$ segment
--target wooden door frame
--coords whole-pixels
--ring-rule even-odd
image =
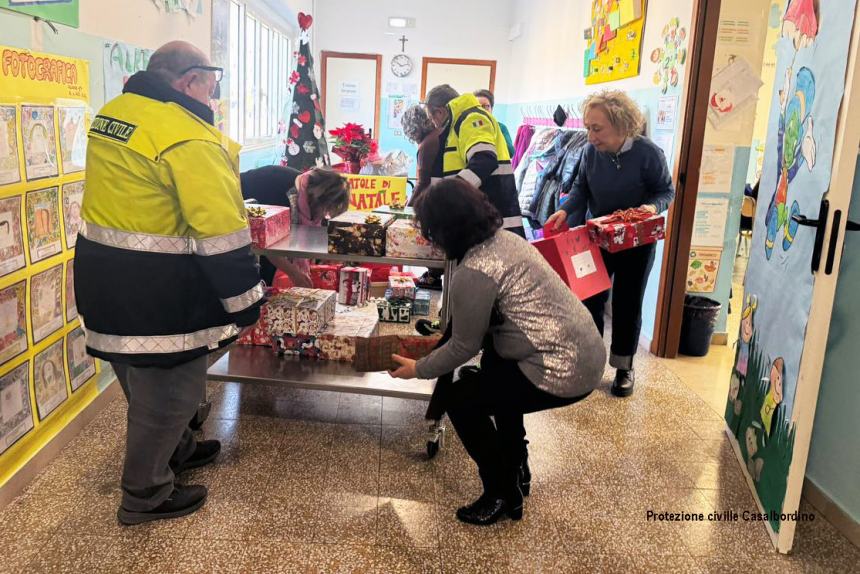
[[[677,356],[680,338],[689,254],[696,209],[710,88],[715,54],[721,4],[721,0],[695,0],[693,11],[690,56],[687,65],[688,75],[682,98],[685,110],[679,147],[674,164],[674,180],[676,187],[676,198],[669,211],[658,294],[655,327],[650,350],[656,356],[670,358]]]
[[[378,139],[380,126],[382,67],[382,55],[378,54],[338,52],[330,51],[321,51],[321,88],[320,92],[322,113],[326,116],[327,58],[357,59],[360,60],[376,60],[376,81],[373,135]]]
[[[465,59],[429,57],[422,57],[422,73],[420,99],[425,100],[427,88],[427,74],[428,64],[450,64],[459,65],[486,66],[490,66],[490,80],[489,91],[494,92],[496,74],[497,60]]]

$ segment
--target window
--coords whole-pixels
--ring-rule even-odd
[[[287,119],[283,117],[289,95],[288,84],[291,50],[290,39],[247,10],[241,2],[231,1],[230,7],[229,92],[229,107],[228,128],[230,137],[242,143],[268,139],[276,136],[280,122]]]

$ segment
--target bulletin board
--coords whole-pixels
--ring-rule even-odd
[[[595,84],[609,82],[639,75],[642,42],[645,24],[646,0],[592,0],[591,25],[584,33],[587,44],[584,57],[584,73],[586,84]]]
[[[76,395],[85,394],[100,367],[87,355],[74,298],[74,248],[81,221],[80,209],[84,188],[84,172],[87,128],[91,114],[88,61],[0,46],[0,400],[0,456],[20,439],[49,420],[59,417]]]

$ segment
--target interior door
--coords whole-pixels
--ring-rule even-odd
[[[322,102],[327,129],[335,129],[346,123],[357,123],[372,131],[375,138],[379,131],[380,101],[382,62],[382,56],[377,54],[362,54],[331,52],[323,51],[321,55],[322,61]]]
[[[424,57],[422,61],[422,80],[421,95],[422,101],[429,90],[436,86],[443,84],[449,84],[460,93],[469,93],[479,89],[488,89],[494,92],[496,65],[496,60],[483,60]]]
[[[787,553],[792,545],[806,465],[841,258],[860,136],[860,84],[860,62],[857,57],[859,31],[856,0],[832,0],[820,3],[803,0],[787,0],[777,48],[776,76],[749,265],[745,280],[744,306],[725,419],[738,456],[778,551]]]

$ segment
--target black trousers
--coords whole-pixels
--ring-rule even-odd
[[[613,281],[612,296],[612,341],[610,351],[610,365],[615,368],[628,370],[633,368],[633,358],[637,350],[641,328],[641,319],[643,299],[649,275],[654,263],[656,243],[614,253],[602,251],[603,258],[609,275]],[[590,312],[599,331],[603,336],[604,328],[604,313],[605,305],[610,295],[608,290],[583,301]]]
[[[571,398],[556,397],[539,389],[521,372],[516,362],[500,358],[491,345],[485,345],[480,371],[467,375],[449,386],[446,398],[448,415],[467,452],[477,465],[485,493],[508,499],[517,487],[518,470],[527,453],[523,414],[571,405],[591,393]]]

